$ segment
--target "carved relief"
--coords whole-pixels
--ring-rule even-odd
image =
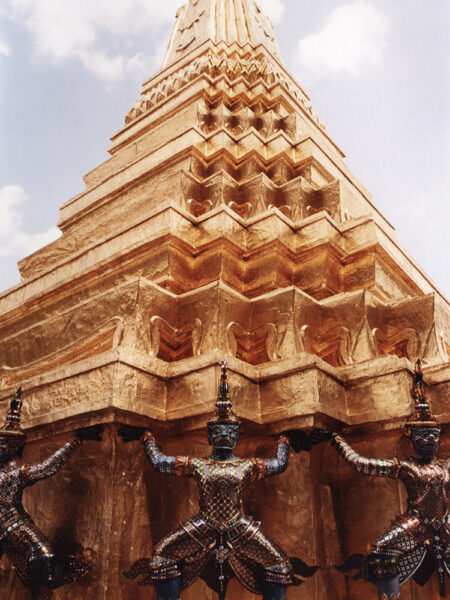
[[[400,357],[406,356],[410,361],[415,362],[419,356],[420,343],[420,339],[417,331],[412,328],[406,328],[390,336],[386,336],[380,329],[374,327],[373,335],[379,350],[381,354],[395,354]]]
[[[169,65],[180,58],[192,49],[208,40],[217,43],[223,42],[229,45],[235,43],[241,44],[243,40],[254,47],[264,44],[274,57],[281,61],[281,57],[270,20],[263,15],[253,0],[235,0],[231,2],[227,0],[190,0],[178,11],[177,16],[178,21],[175,30],[175,34],[170,44],[164,61],[164,65]]]
[[[260,28],[264,33],[269,40],[274,41],[275,39],[271,22],[267,16],[263,14],[259,6],[255,4],[256,10],[255,18],[253,20]]]
[[[122,343],[125,327],[125,323],[123,317],[115,316],[104,323],[100,326],[90,335],[83,336],[72,343],[60,348],[53,352],[40,357],[35,361],[13,367],[6,364],[0,365],[0,387],[6,387],[13,384],[17,381],[21,381],[28,378],[51,370],[61,365],[78,362],[100,353],[116,348]]]
[[[339,217],[338,211],[322,203],[324,188],[316,189],[302,176],[302,168],[297,169],[284,153],[271,160],[265,160],[254,152],[249,153],[247,157],[243,157],[239,162],[231,160],[229,153],[224,151],[210,159],[196,151],[191,157],[191,170],[183,173],[182,188],[186,209],[195,216],[199,216],[214,208],[222,202],[243,218],[248,218],[275,207],[293,221],[298,221],[320,211],[326,210],[332,216]]]
[[[318,303],[310,302],[303,298],[296,319],[296,351],[315,354],[335,366],[359,363],[389,354],[407,358],[414,363],[421,356],[426,364],[435,364],[447,361],[448,353],[444,335],[438,336],[434,322],[436,318],[432,295],[419,299],[409,299],[392,305],[385,305],[370,294],[363,293],[330,302],[326,300]],[[403,326],[409,321],[416,325],[408,327]]]
[[[375,358],[380,355],[380,349],[379,349],[367,318],[367,314],[365,314],[356,335],[353,336],[354,340],[352,352],[353,361],[358,363]]]
[[[450,361],[450,346],[446,335],[443,331],[437,332],[436,326],[434,323],[422,345],[423,351],[422,349],[420,355],[423,359],[424,363],[437,363],[441,362],[445,363]]]
[[[198,35],[198,24],[200,20],[205,14],[205,8],[199,5],[199,0],[192,0],[186,4],[180,12],[183,16],[179,20],[179,25],[177,35],[177,41],[175,47],[176,51],[180,52],[184,50],[195,40]]]
[[[214,207],[213,202],[209,199],[203,199],[199,200],[194,198],[188,198],[186,201],[188,211],[194,216],[198,217],[205,213],[209,211]]]
[[[279,345],[279,339],[278,330],[275,324],[269,323],[263,325],[252,331],[245,330],[241,325],[235,322],[230,322],[227,328],[227,335],[228,349],[230,353],[240,359],[252,364],[257,364],[280,359],[278,351]]]
[[[226,204],[236,213],[243,218],[247,218],[251,217],[254,211],[253,212],[254,206],[249,202],[242,201],[242,202],[232,200]]]
[[[229,205],[233,198],[233,190],[238,187],[238,184],[226,171],[222,170],[203,180],[201,180],[192,173],[182,172],[182,187],[187,210],[196,217],[216,207],[220,202]]]
[[[193,322],[182,327],[177,328],[171,325],[164,319],[156,315],[151,318],[150,325],[150,356],[160,358],[168,362],[171,362],[192,356],[196,356],[200,354],[203,334],[203,325],[200,319],[196,318]]]
[[[205,95],[204,102],[198,109],[198,123],[201,130],[205,133],[209,134],[216,130],[223,128],[237,137],[253,129],[266,139],[278,133],[282,132],[291,139],[293,145],[297,142],[300,134],[296,116],[292,108],[289,113],[287,107],[279,101],[275,102],[265,99],[256,100],[243,95],[238,102],[232,100],[232,98],[224,94],[218,99],[213,99]]]
[[[448,362],[450,359],[450,341],[447,337],[444,332],[440,332],[437,337],[440,356],[443,362]]]
[[[354,359],[352,354],[353,344],[351,332],[347,327],[341,325],[336,327],[321,334],[314,332],[310,325],[304,324],[298,328],[297,347],[297,352],[305,352],[316,355],[334,366],[341,366],[353,363]]]
[[[395,354],[401,357],[405,356],[414,363],[419,357],[427,364],[434,364],[448,360],[448,352],[445,340],[446,332],[438,327],[441,322],[440,313],[440,306],[435,296],[431,294],[417,298],[410,298],[394,302],[389,305],[379,304],[377,308],[368,310],[368,316],[374,335],[375,342],[380,353],[385,354]]]

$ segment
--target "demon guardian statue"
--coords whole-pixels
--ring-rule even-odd
[[[51,545],[26,512],[22,504],[23,489],[56,474],[76,449],[87,439],[100,440],[101,427],[97,426],[76,430],[74,437],[43,462],[34,464],[20,464],[26,436],[20,427],[21,393],[20,388],[10,403],[10,409],[4,425],[0,430],[0,558],[5,552],[13,564],[18,575],[27,586],[33,589],[34,594],[50,596],[45,590],[50,590],[73,582],[87,571],[73,556],[63,557],[56,557]]]
[[[287,586],[300,584],[304,578],[315,573],[315,567],[309,567],[298,559],[289,559],[280,547],[260,530],[260,524],[242,512],[241,500],[244,489],[251,481],[279,474],[287,468],[289,456],[289,439],[283,435],[279,438],[276,456],[270,459],[242,459],[234,456],[233,451],[239,436],[239,420],[233,415],[227,379],[227,366],[223,361],[215,417],[208,422],[208,439],[213,451],[208,458],[165,456],[156,445],[154,437],[148,430],[127,426],[118,431],[125,441],[141,439],[146,453],[154,468],[163,473],[174,475],[193,477],[198,484],[200,496],[200,512],[182,524],[180,528],[166,537],[155,546],[152,559],[140,559],[126,574],[130,579],[145,574],[141,584],[155,584],[159,600],[178,600],[182,589],[193,583],[202,572],[209,585],[217,591],[221,600],[225,599],[228,580],[234,575],[242,585],[252,592],[263,595],[264,600],[285,600]],[[214,576],[206,578],[205,573],[212,564]]]
[[[447,509],[447,503],[450,486],[450,460],[437,460],[437,454],[440,443],[440,427],[425,398],[421,367],[419,360],[416,367],[413,395],[415,402],[415,410],[406,425],[406,434],[411,440],[414,450],[413,456],[405,460],[368,459],[358,455],[338,434],[333,434],[332,444],[348,464],[355,470],[368,476],[387,477],[401,480],[406,488],[408,499],[407,511],[397,519],[373,544],[368,559],[368,579],[376,582],[381,600],[398,600],[400,586],[413,576],[420,583],[424,584],[436,569],[438,573],[441,597],[445,597],[445,571],[450,574],[450,525]],[[346,571],[352,568],[355,557],[351,557],[340,569]]]

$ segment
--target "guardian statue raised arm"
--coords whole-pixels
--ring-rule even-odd
[[[68,583],[72,583],[88,570],[73,556],[57,557],[50,543],[25,510],[22,504],[22,495],[25,488],[56,474],[84,440],[100,440],[101,427],[95,426],[77,430],[72,438],[44,461],[32,464],[22,464],[21,458],[27,435],[20,429],[20,416],[22,404],[20,388],[10,403],[10,408],[3,426],[0,430],[0,556],[6,553],[22,581],[38,593],[39,588],[54,589]]]
[[[227,367],[224,361],[221,367],[221,377],[215,417],[208,422],[208,439],[213,451],[208,458],[166,456],[159,449],[152,434],[148,430],[126,426],[119,431],[125,442],[141,439],[146,453],[154,468],[163,473],[174,475],[193,477],[199,486],[200,502],[199,513],[182,524],[180,528],[164,538],[153,550],[153,558],[138,560],[126,575],[131,578],[144,574],[141,584],[155,584],[159,600],[178,600],[182,590],[195,581],[207,567],[211,560],[215,565],[215,583],[211,585],[218,593],[221,600],[225,599],[228,580],[234,575],[245,588],[256,594],[262,594],[265,600],[282,600],[286,598],[286,588],[291,585],[298,585],[307,577],[315,573],[315,567],[309,567],[300,559],[290,559],[278,545],[261,531],[260,524],[242,512],[242,496],[245,488],[251,481],[283,473],[288,466],[290,442],[288,437],[281,435],[275,457],[268,459],[253,458],[242,459],[235,456],[233,452],[239,437],[239,422],[233,413],[227,378]]]
[[[425,397],[422,370],[419,360],[416,366],[413,396],[415,403],[414,412],[406,424],[406,433],[414,448],[413,456],[405,460],[364,458],[351,448],[340,435],[333,434],[332,444],[342,457],[353,469],[367,476],[400,479],[406,488],[408,499],[407,509],[372,545],[369,556],[365,560],[367,568],[362,569],[369,579],[377,584],[379,596],[382,600],[398,600],[400,587],[412,576],[423,585],[436,569],[438,576],[441,597],[445,597],[445,573],[450,573],[450,523],[448,513],[448,496],[450,488],[450,459],[437,460],[437,455],[440,443],[440,427]],[[346,571],[355,566],[355,557],[350,557],[340,569]]]

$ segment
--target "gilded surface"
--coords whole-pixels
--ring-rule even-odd
[[[409,451],[400,440],[400,430],[411,409],[409,401],[414,360],[423,357],[427,390],[440,421],[450,422],[450,306],[434,285],[397,243],[394,229],[375,207],[368,192],[346,166],[342,152],[329,137],[304,91],[281,64],[272,28],[250,0],[196,0],[182,6],[164,68],[144,84],[141,96],[127,115],[125,126],[112,137],[111,157],[85,176],[85,190],[60,208],[61,238],[20,262],[22,283],[0,295],[0,401],[8,399],[20,382],[24,389],[24,424],[33,434],[29,452],[36,457],[57,446],[54,436],[92,422],[148,424],[174,454],[184,454],[186,445],[197,445],[195,454],[204,454],[205,444],[196,432],[204,426],[218,380],[218,361],[227,357],[234,405],[248,430],[240,454],[252,456],[274,434],[293,427],[351,427],[347,438],[367,455],[406,457]],[[52,543],[91,548],[94,566],[91,575],[63,597],[68,600],[130,597],[131,583],[119,575],[137,555],[149,555],[155,543],[194,512],[195,484],[167,481],[135,462],[123,445],[118,446],[113,425],[100,448],[83,450],[54,489],[44,484],[26,492],[24,502]],[[388,518],[403,511],[405,496],[394,480],[360,481],[327,446],[295,458],[276,489],[265,481],[253,482],[245,494],[252,513],[266,524],[269,536],[282,540],[289,554],[324,568],[291,595],[299,600],[360,600],[368,595],[366,584],[348,579],[328,568],[349,554],[363,551],[389,525]],[[2,560],[0,599],[28,600],[27,593]],[[199,580],[184,593],[186,600],[213,600]],[[437,593],[432,583],[414,590],[414,600],[427,600]],[[250,600],[252,595],[230,583],[230,600]],[[136,600],[151,597],[151,591],[132,588]],[[413,598],[408,582],[402,589],[402,598]]]
[[[267,47],[278,60],[282,60],[270,21],[261,11],[254,0],[235,0],[231,3],[227,0],[190,0],[180,8],[177,14],[178,19],[176,28],[163,63],[163,67],[167,67],[184,56],[195,47],[211,39],[215,43],[223,42],[229,45],[235,42],[241,45],[249,43],[255,46],[262,44]]]

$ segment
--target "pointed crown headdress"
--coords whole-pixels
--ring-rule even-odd
[[[0,436],[9,436],[18,440],[16,441],[23,440],[26,436],[20,426],[22,402],[21,397],[21,387],[16,392],[14,397],[10,400],[9,412],[7,413],[5,421],[3,425],[0,429]]]
[[[232,404],[228,382],[228,370],[226,361],[221,361],[221,373],[218,394],[215,406],[216,407],[215,416],[208,421],[208,424],[221,423],[232,423],[239,424],[239,419],[237,418],[232,410]]]
[[[423,373],[420,359],[418,360],[415,367],[414,380],[412,392],[412,397],[414,401],[414,410],[412,414],[409,418],[406,424],[407,431],[410,432],[410,429],[416,427],[427,427],[440,428],[440,425],[436,417],[433,415],[430,404],[425,397],[425,391],[423,379]]]

